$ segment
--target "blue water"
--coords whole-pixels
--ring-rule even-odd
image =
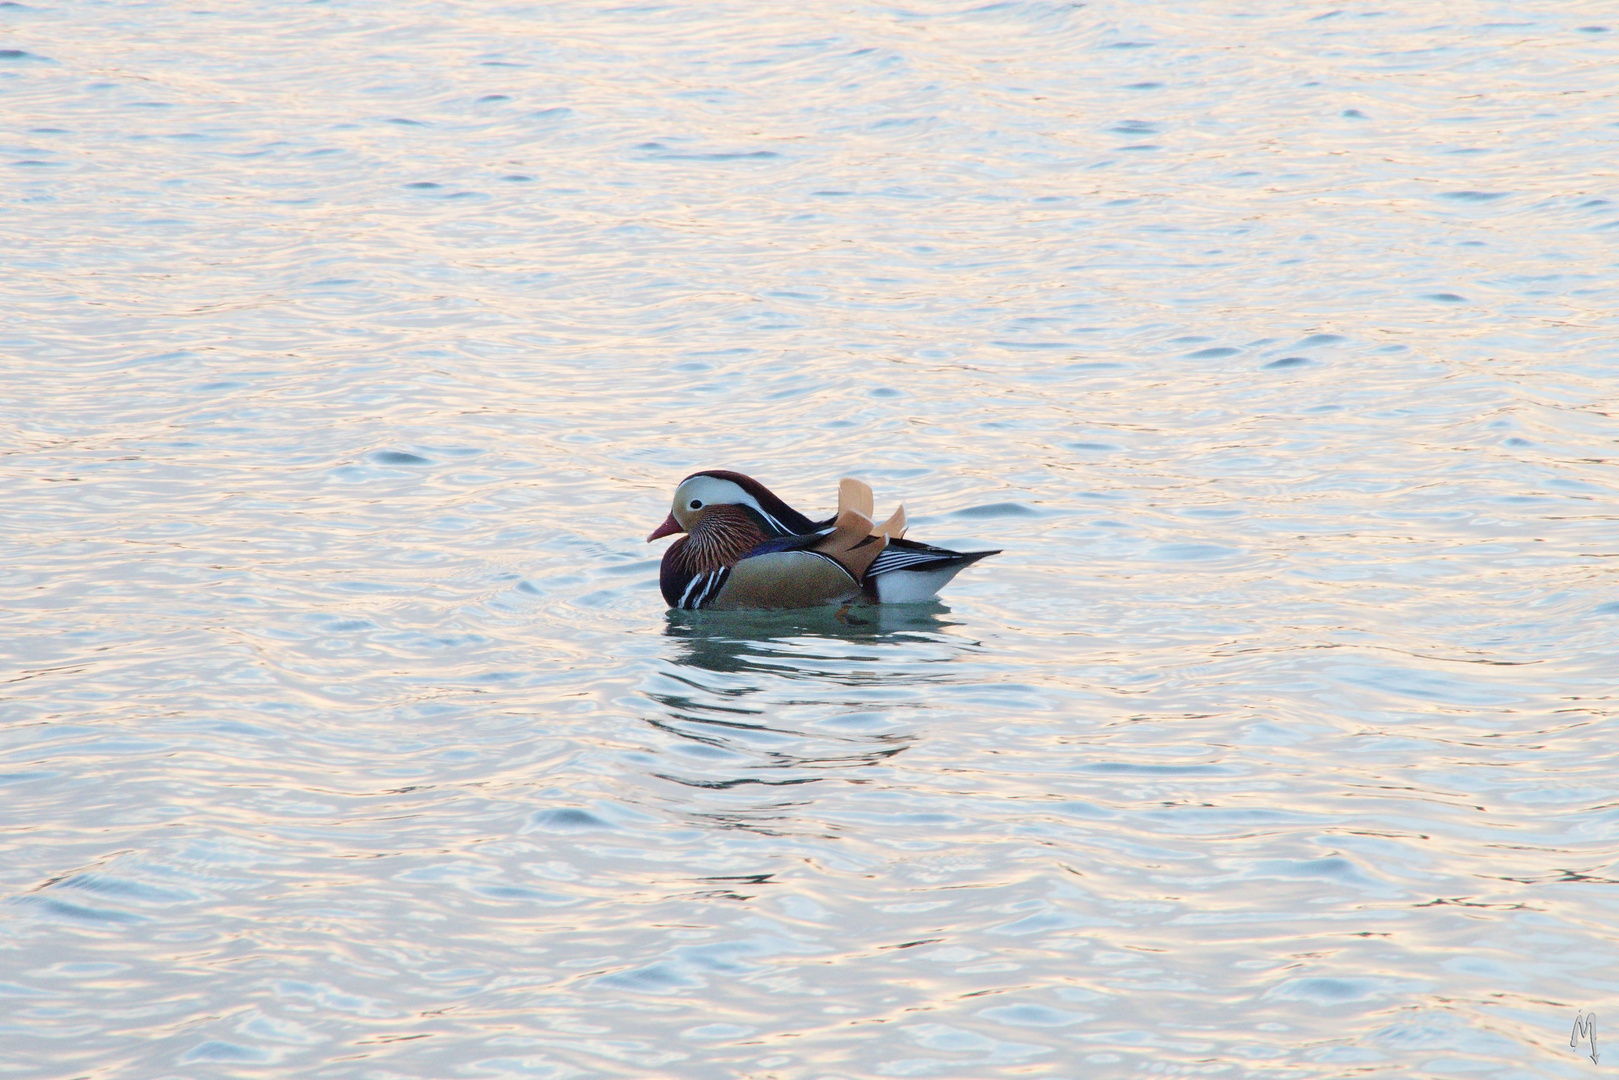
[[[631,1078],[1589,1076],[1600,1070],[1570,1026],[1594,1011],[1599,1051],[1619,1024],[1619,498],[1618,19],[1600,4],[1285,8],[1198,4],[476,5],[359,0],[271,7],[29,0],[0,14],[0,1074],[9,1077]],[[745,470],[806,511],[827,513],[846,474],[908,508],[913,539],[1006,552],[961,574],[937,605],[760,615],[666,613],[647,543],[680,477],[703,466]]]

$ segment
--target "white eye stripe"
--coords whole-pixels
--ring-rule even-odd
[[[794,534],[797,530],[786,526],[778,516],[765,509],[758,498],[741,486],[731,481],[709,476],[699,476],[687,479],[676,491],[674,503],[677,513],[682,515],[719,506],[732,505],[745,507],[755,512],[764,523],[778,534]]]

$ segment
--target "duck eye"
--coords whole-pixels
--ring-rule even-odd
[[[696,510],[701,508],[703,504],[700,500],[692,500],[689,505],[691,510]]]

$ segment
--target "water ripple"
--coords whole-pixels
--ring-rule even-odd
[[[1563,1073],[1576,1009],[1607,1017],[1613,965],[1615,529],[1611,140],[1612,36],[1596,9],[1266,12],[1204,2],[1156,12],[1035,0],[841,8],[547,5],[479,10],[367,1],[278,11],[5,5],[3,280],[0,784],[13,825],[0,841],[1,1059],[52,1075],[278,1071],[336,1076],[975,1076]],[[647,535],[681,474],[721,464],[755,474],[805,509],[830,510],[840,475],[860,474],[931,543],[1005,550],[957,579],[936,606],[763,614],[665,613]]]

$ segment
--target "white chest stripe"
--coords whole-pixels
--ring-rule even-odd
[[[716,588],[721,576],[721,571],[711,571],[703,588],[694,600],[694,607],[701,608],[709,599]]]
[[[694,593],[709,575],[705,574],[694,575],[681,596],[678,606],[683,609],[690,609],[696,606],[688,602]]]
[[[681,596],[678,607],[687,610],[699,610],[721,590],[729,575],[729,568],[721,568],[695,575]]]

